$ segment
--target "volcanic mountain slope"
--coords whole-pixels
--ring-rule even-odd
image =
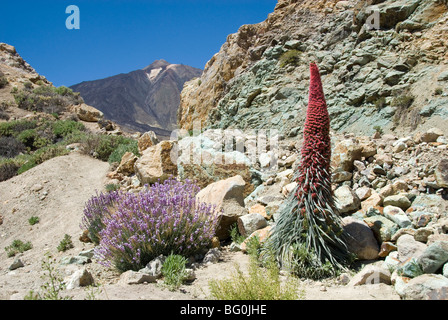
[[[87,104],[91,105],[100,110],[104,113],[105,118],[116,122],[126,129],[143,132],[151,130],[160,136],[169,137],[171,131],[176,128],[176,116],[180,100],[180,93],[185,82],[201,75],[202,70],[181,64],[171,64],[164,60],[157,60],[148,66],[142,69],[94,81],[87,81],[71,86],[74,91],[79,92]]]

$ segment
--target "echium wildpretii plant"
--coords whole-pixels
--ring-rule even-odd
[[[119,271],[138,270],[146,266],[148,262],[160,255],[179,254],[187,257],[196,254],[209,246],[215,233],[218,216],[215,212],[215,207],[204,203],[198,203],[195,197],[200,188],[190,181],[181,182],[172,178],[160,183],[156,183],[137,194],[131,193],[117,192],[103,200],[104,203],[113,203],[113,207],[106,210],[106,214],[101,218],[100,230],[98,234],[99,244],[94,250],[95,256],[102,265],[116,267]],[[108,202],[112,197],[113,201]]]
[[[347,249],[346,243],[347,235],[343,230],[338,211],[334,201],[331,186],[331,154],[330,121],[318,68],[315,63],[310,63],[310,81],[309,100],[304,131],[304,139],[301,154],[301,161],[294,176],[298,186],[291,193],[280,214],[269,241],[270,246],[273,250],[276,258],[284,266],[294,269],[294,248],[298,248],[297,244],[304,247],[312,254],[316,261],[309,262],[317,269],[329,264],[336,270],[344,268],[351,256]]]

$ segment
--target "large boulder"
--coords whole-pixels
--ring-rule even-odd
[[[144,150],[145,150],[150,147],[158,144],[159,142],[159,140],[155,133],[152,131],[148,131],[141,135],[141,136],[138,140],[138,147],[140,154],[142,154]]]
[[[434,173],[436,179],[437,185],[441,188],[448,188],[448,159],[441,159],[439,163],[436,167]]]
[[[351,236],[348,238],[347,245],[348,249],[351,253],[355,254],[358,260],[372,260],[378,258],[379,249],[380,249],[377,241],[372,231],[366,223],[362,221],[349,216],[342,218],[344,230]]]
[[[217,228],[216,235],[220,240],[226,240],[230,235],[230,227],[237,222],[239,217],[240,217],[248,213],[244,206],[244,199],[243,192],[246,184],[243,178],[239,175],[212,183],[200,191],[196,196],[197,201],[211,204],[216,206],[216,211],[220,216],[219,223]]]
[[[405,286],[403,290],[399,293],[402,299],[409,300],[448,300],[448,278],[441,275],[435,274],[424,274],[410,280]]]
[[[334,149],[332,152],[332,167],[335,168],[335,172],[340,171],[346,171],[351,172],[354,168],[353,164],[355,160],[361,160],[363,148],[356,140],[352,139],[347,139],[341,141],[335,145]]]
[[[448,241],[436,241],[428,246],[418,258],[419,263],[422,267],[424,273],[436,273],[448,260]]]
[[[73,108],[77,115],[80,120],[88,122],[98,122],[99,120],[103,119],[104,114],[99,110],[95,108],[84,103],[82,103],[82,104],[74,106]]]
[[[222,151],[222,144],[216,142],[205,136],[198,136],[194,137],[186,137],[178,141],[177,155],[177,162],[179,179],[186,179],[197,180],[197,184],[202,188],[212,183],[238,175],[242,177],[245,182],[243,193],[245,197],[249,195],[256,188],[252,182],[251,161],[247,158],[245,154],[237,150],[231,151]]]
[[[177,176],[177,165],[171,161],[171,152],[175,145],[174,141],[163,141],[156,145],[148,148],[147,148],[139,159],[134,163],[134,170],[136,175],[142,184],[151,184],[156,182],[165,180],[171,176]]]
[[[361,208],[361,204],[360,200],[354,191],[348,186],[344,185],[336,189],[334,193],[336,200],[336,206],[338,209],[340,213],[348,213],[353,212]]]

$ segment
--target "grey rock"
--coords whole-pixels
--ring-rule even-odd
[[[341,213],[346,213],[355,211],[359,209],[361,205],[361,203],[358,197],[354,191],[348,186],[341,186],[334,191],[334,193],[336,201],[336,206]]]
[[[411,203],[407,196],[403,194],[398,194],[400,195],[394,195],[386,197],[383,201],[383,204],[385,207],[391,205],[389,206],[393,206],[398,207],[404,210],[407,210],[411,205]]]
[[[412,235],[405,234],[400,236],[397,241],[397,245],[398,257],[401,262],[405,262],[407,260],[411,258],[417,258],[426,250],[427,246],[423,243],[415,240]]]
[[[75,288],[88,286],[94,284],[94,279],[92,275],[86,268],[82,268],[82,269],[75,271],[69,278],[66,282],[66,289],[68,290],[75,289]]]
[[[424,274],[410,280],[405,286],[403,291],[400,295],[402,299],[407,300],[448,300],[448,279],[441,275],[433,274]]]
[[[138,271],[152,276],[156,278],[160,278],[162,275],[162,267],[166,257],[162,255],[159,255],[159,256],[149,262],[145,267],[141,269]]]
[[[221,251],[218,250],[220,249],[214,248],[213,248],[209,250],[204,257],[203,262],[205,264],[213,264],[218,262],[221,257]]]
[[[448,159],[441,159],[437,166],[436,167],[434,173],[436,179],[437,185],[441,188],[448,188]]]
[[[445,71],[440,74],[439,75],[437,78],[438,81],[448,81],[448,71]]]
[[[62,265],[74,264],[81,265],[92,262],[91,261],[91,259],[85,256],[67,256],[61,258],[60,263]]]
[[[351,279],[348,285],[353,286],[373,284],[383,283],[387,284],[391,284],[391,274],[388,270],[376,265],[367,265]]]
[[[423,253],[419,256],[418,261],[422,268],[425,273],[436,273],[448,260],[448,241],[436,241],[427,247]]]
[[[370,260],[377,259],[379,251],[379,246],[377,241],[372,231],[365,222],[355,219],[349,216],[343,218],[342,221],[344,230],[350,235],[347,242],[347,247],[350,252],[355,254],[358,260]]]
[[[394,70],[393,70],[386,74],[386,75],[384,79],[385,82],[390,85],[397,85],[401,78],[405,73],[400,71]]]
[[[384,208],[383,214],[386,217],[397,224],[400,228],[406,228],[411,226],[412,222],[404,212],[401,208],[389,205]]]
[[[146,273],[130,270],[128,270],[120,275],[120,279],[119,279],[118,283],[122,285],[130,285],[146,283],[155,283],[157,278],[153,276]]]
[[[265,218],[261,215],[257,213],[250,213],[252,214],[247,214],[239,217],[238,220],[238,228],[240,233],[244,236],[248,236],[257,230],[263,228],[267,226],[267,222]]]
[[[392,237],[397,231],[399,229],[398,225],[393,222],[387,218],[383,216],[379,215],[373,215],[364,219],[367,224],[372,230],[378,242],[381,243],[385,241],[390,241]]]
[[[18,257],[16,257],[13,262],[8,268],[10,270],[14,270],[19,268],[24,267],[24,265],[20,258]]]

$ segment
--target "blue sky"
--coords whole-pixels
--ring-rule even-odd
[[[64,85],[68,86],[87,80],[94,80],[143,68],[157,59],[164,59],[171,63],[180,63],[203,69],[206,62],[218,51],[228,35],[236,32],[241,25],[257,23],[266,19],[268,14],[274,10],[277,0],[110,0],[94,0],[12,1],[8,0],[1,3],[0,20],[0,41],[13,45],[22,57],[41,74],[57,86]],[[80,30],[70,30],[66,28],[66,20],[70,15],[65,12],[68,5],[77,5],[80,12]]]

